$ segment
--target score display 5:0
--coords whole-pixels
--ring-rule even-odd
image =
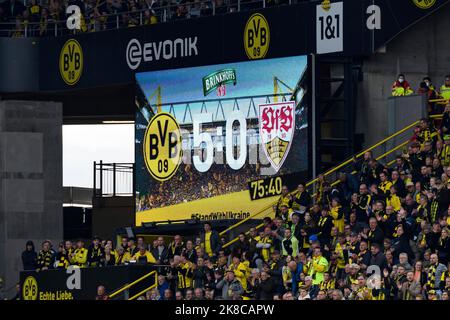
[[[247,158],[247,123],[244,114],[240,110],[235,110],[228,115],[226,122],[226,132],[225,143],[227,147],[226,150],[226,163],[234,170],[239,170],[244,166]],[[212,166],[214,158],[214,147],[211,134],[207,132],[201,132],[201,125],[204,123],[212,123],[212,113],[205,113],[203,114],[197,114],[193,116],[193,149],[206,149],[206,157],[203,162],[199,155],[193,155],[193,161],[194,167],[200,172],[207,172]],[[240,149],[239,156],[235,159],[233,152],[233,125],[236,120],[239,124],[239,129]],[[216,149],[221,150],[223,149],[223,145],[221,141],[216,145]],[[204,148],[201,147],[205,144]]]

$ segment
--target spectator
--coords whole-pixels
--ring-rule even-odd
[[[168,262],[168,249],[165,244],[164,242],[164,238],[160,236],[157,239],[157,246],[153,248],[152,247],[151,254],[155,257],[156,261],[156,264],[167,264]]]
[[[169,290],[169,284],[166,280],[166,277],[163,275],[159,274],[158,277],[158,282],[157,289],[160,297],[164,297],[166,296],[165,292],[168,288]]]
[[[445,80],[444,84],[441,86],[440,91],[440,95],[441,97],[449,102],[450,102],[450,75],[447,75],[445,78]]]
[[[82,240],[78,240],[77,243],[77,248],[73,253],[71,259],[71,263],[80,267],[86,267],[87,265],[88,254],[88,250],[84,248],[84,241]]]
[[[102,285],[101,285],[97,287],[97,294],[95,298],[95,300],[109,300],[109,298],[107,294],[106,295],[106,290],[104,286]]]
[[[95,267],[99,265],[101,260],[103,259],[104,254],[103,249],[100,244],[100,240],[101,240],[99,237],[95,236],[91,245],[88,250],[87,260],[88,266]]]
[[[236,279],[234,275],[234,272],[230,270],[229,269],[226,273],[225,277],[218,283],[216,287],[222,290],[222,294],[221,295],[223,299],[227,300],[231,300],[235,297],[239,296],[243,294],[244,290],[242,287],[241,282]]]
[[[204,243],[204,246],[206,254],[211,258],[215,259],[217,256],[220,249],[220,241],[218,232],[214,230],[212,230],[212,226],[211,223],[207,222],[204,225],[204,233],[201,234],[202,243]]]
[[[139,248],[139,251],[133,256],[131,261],[135,261],[138,264],[155,264],[156,262],[156,260],[152,254],[146,249],[145,245],[141,245]]]
[[[392,86],[392,96],[407,96],[413,94],[414,92],[403,74],[399,74],[399,75],[396,80]]]
[[[33,241],[29,240],[30,241],[27,241],[25,250],[22,253],[22,260],[23,270],[26,271],[36,270],[37,268],[37,253],[36,253]]]
[[[52,268],[52,264],[54,259],[55,252],[51,249],[51,243],[48,239],[42,243],[42,248],[39,253],[37,257],[37,271],[43,271]]]

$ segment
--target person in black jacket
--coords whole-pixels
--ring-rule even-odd
[[[237,242],[234,244],[233,251],[233,255],[238,255],[242,257],[242,254],[245,252],[249,252],[250,248],[250,243],[245,234],[246,233],[240,233],[238,237],[239,238]]]
[[[26,244],[26,249],[22,253],[22,258],[23,270],[25,271],[32,270],[36,270],[37,266],[37,254],[35,250],[34,244],[30,239]]]
[[[331,236],[331,230],[334,226],[333,219],[330,215],[329,217],[329,212],[328,208],[324,208],[321,212],[321,216],[317,225],[318,231],[319,231],[318,236],[318,238],[321,244],[325,245],[329,245],[330,244]]]
[[[269,274],[265,271],[261,271],[261,282],[257,285],[256,290],[256,300],[272,300],[273,298],[275,285]]]
[[[404,229],[407,227],[403,225],[405,224],[399,224],[396,229],[396,233],[397,235],[396,240],[392,247],[393,247],[394,251],[394,259],[395,261],[399,261],[399,255],[402,253],[406,253],[411,260],[412,261],[414,261],[415,256],[413,252],[409,243],[410,238],[407,232],[406,233]]]
[[[152,248],[151,252],[157,261],[157,264],[168,264],[168,249],[164,242],[164,238],[160,236],[161,237],[158,237],[156,242],[156,246]]]
[[[194,267],[193,272],[193,287],[196,288],[204,288],[205,286],[208,281],[208,276],[206,275],[210,274],[212,279],[213,275],[213,271],[207,267],[204,263],[204,259],[200,257],[197,260],[197,265]]]
[[[361,232],[361,236],[367,240],[370,247],[375,243],[382,247],[384,240],[384,234],[380,227],[378,226],[377,219],[373,217],[369,219],[369,228],[367,232],[367,234]]]
[[[96,236],[95,236],[91,245],[88,250],[87,261],[89,266],[94,267],[98,266],[103,258],[104,256],[103,249],[100,244],[100,238]]]
[[[380,245],[377,243],[373,243],[371,246],[371,252],[370,265],[375,265],[379,266],[381,270],[384,270],[387,266],[387,260],[385,256],[381,251],[380,249]]]
[[[309,210],[311,203],[311,197],[309,193],[305,188],[305,184],[301,182],[298,186],[297,192],[295,195],[291,195],[291,199],[289,202],[289,206],[293,208],[295,212],[296,211],[297,211],[302,214]]]
[[[212,230],[212,226],[210,222],[206,222],[204,225],[204,231],[201,235],[202,242],[204,245],[205,251],[211,259],[217,257],[221,247],[220,242],[220,240],[218,232],[214,230]]]

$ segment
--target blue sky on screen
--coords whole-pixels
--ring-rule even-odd
[[[237,81],[236,87],[231,84],[226,84],[226,99],[249,96],[270,95],[274,93],[274,85],[273,78],[276,76],[292,88],[295,87],[307,64],[307,56],[292,57],[243,62],[214,65],[198,67],[149,72],[136,74],[136,78],[147,98],[153,94],[159,85],[161,88],[161,94],[163,107],[163,111],[169,112],[170,106],[163,106],[168,103],[172,103],[202,100],[209,100],[218,99],[217,93],[213,92],[205,97],[203,93],[202,78],[212,73],[222,69],[229,68],[235,69]],[[186,104],[181,105],[175,105],[175,113],[177,120],[181,122],[185,109]],[[225,115],[233,109],[233,100],[223,104]],[[193,113],[199,113],[201,109],[201,103],[197,104],[189,104]],[[208,112],[216,112],[217,104],[212,102],[206,105]],[[249,101],[241,100],[240,103],[249,105]],[[153,106],[156,100],[151,98],[150,102]],[[266,103],[262,99],[256,103]],[[248,107],[240,107],[243,109],[248,110]],[[283,88],[283,92],[287,92],[287,89]],[[191,121],[186,120],[186,123]]]

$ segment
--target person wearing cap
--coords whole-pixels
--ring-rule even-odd
[[[244,292],[244,290],[240,281],[235,278],[235,276],[234,271],[230,270],[227,270],[224,278],[217,283],[216,288],[222,290],[221,295],[222,299],[227,300],[231,300],[235,298],[240,297]]]
[[[100,244],[100,238],[97,236],[95,236],[91,245],[88,250],[87,262],[90,267],[94,267],[98,266],[100,262],[103,257],[104,253],[103,254],[103,249]]]

